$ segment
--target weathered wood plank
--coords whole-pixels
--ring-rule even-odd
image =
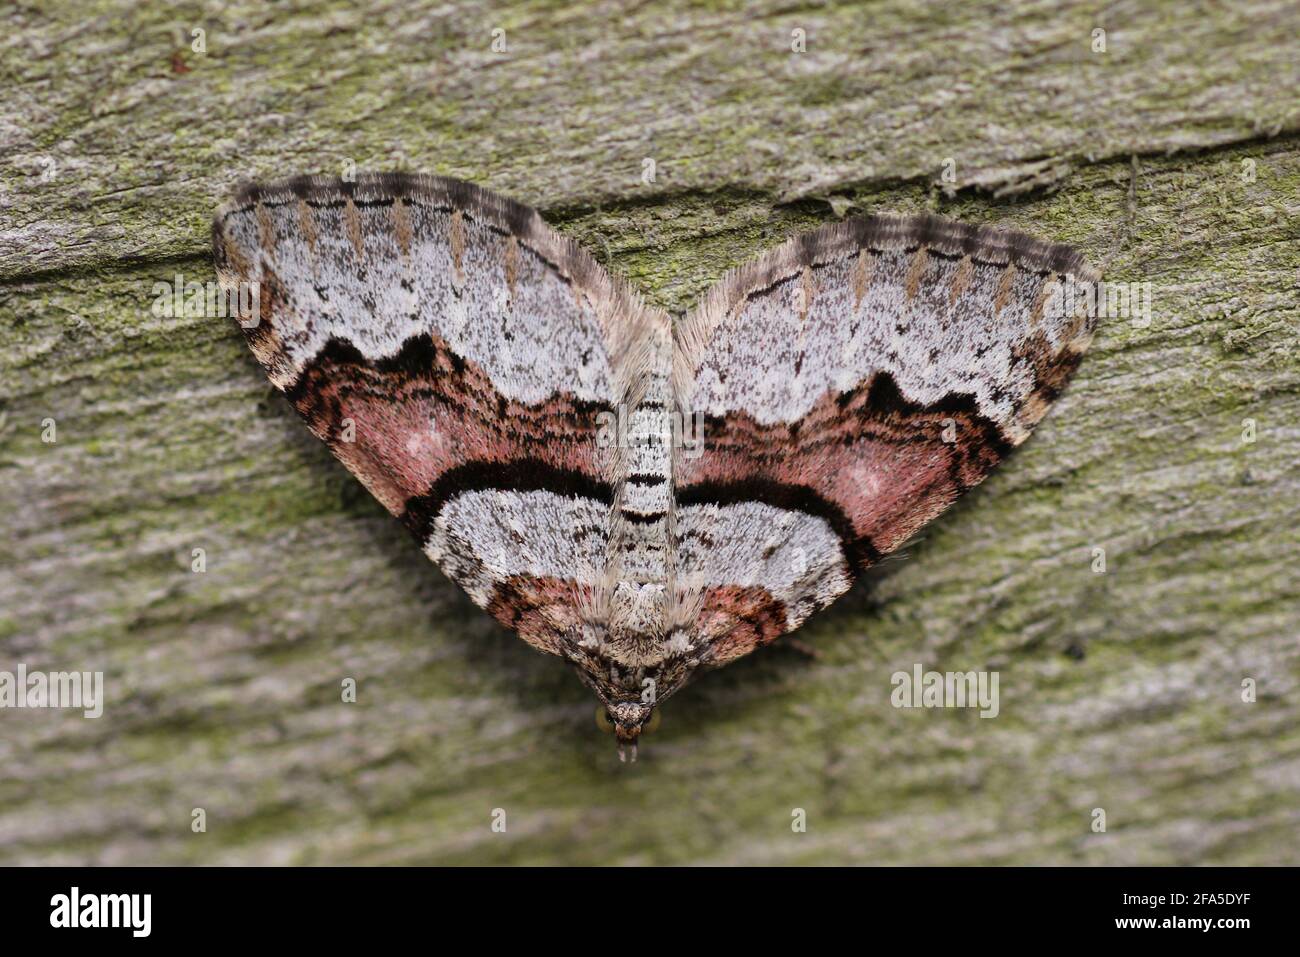
[[[526,4],[500,16],[516,52],[502,64],[488,58],[492,15],[386,6],[372,18],[324,5],[225,7],[191,73],[169,75],[177,13],[101,14],[76,27],[72,8],[9,13],[6,50],[49,49],[5,67],[15,106],[5,124],[0,304],[0,667],[104,669],[109,701],[100,720],[53,712],[0,710],[0,862],[499,862],[1296,863],[1300,832],[1300,466],[1300,364],[1297,360],[1300,144],[1281,82],[1293,68],[1275,41],[1293,5],[1169,5],[1111,9],[1112,61],[1090,63],[1084,8],[830,8],[659,12],[648,4],[619,19]],[[214,196],[239,175],[381,160],[397,144],[413,166],[466,175],[551,207],[551,217],[670,309],[684,309],[727,267],[837,213],[810,195],[834,195],[836,209],[936,209],[979,222],[1003,222],[1080,245],[1111,279],[1153,283],[1151,323],[1109,319],[1073,386],[1030,443],[900,559],[807,627],[816,663],[776,647],[702,681],[673,700],[635,768],[620,768],[577,681],[490,622],[442,577],[272,394],[229,321],[151,315],[154,283],[210,278],[205,227]],[[889,674],[917,663],[943,670],[998,669],[1000,716],[891,708]],[[64,144],[57,187],[30,189],[24,158]],[[993,198],[1045,158],[1071,164],[1043,190]],[[949,198],[930,183],[949,154],[968,185]],[[807,60],[783,52],[790,28],[808,23]],[[639,183],[641,155],[663,157],[658,183]],[[1208,149],[1130,162],[1128,153],[1174,146]],[[359,703],[339,702],[342,678],[359,680]],[[192,808],[208,810],[208,833],[190,833]],[[808,810],[808,834],[790,832],[793,807]],[[1107,809],[1108,833],[1090,831],[1092,808]],[[1259,701],[1241,702],[1242,678],[1258,680]],[[192,548],[206,548],[208,571],[190,572]],[[508,811],[507,834],[488,829],[496,807]],[[57,443],[41,442],[44,418],[57,420]],[[1095,547],[1106,548],[1107,572],[1092,572]],[[416,83],[436,73],[438,97]]]
[[[338,172],[346,162],[385,169],[400,163],[483,182],[538,206],[580,205],[742,185],[784,198],[833,193],[844,184],[939,178],[946,158],[955,160],[958,183],[1010,188],[1059,179],[1076,162],[1221,144],[1294,130],[1300,125],[1300,67],[1293,49],[1300,14],[1294,1],[1123,3],[1098,13],[1094,4],[1027,2],[844,4],[720,3],[581,4],[309,3],[139,4],[104,0],[11,7],[0,35],[8,121],[0,124],[0,187],[10,221],[0,233],[0,276],[201,250],[209,213],[237,180],[293,170]],[[646,158],[657,161],[656,183],[641,183]],[[1093,52],[1093,29],[1106,30],[1106,52]],[[795,30],[804,31],[806,52],[792,52]],[[496,29],[505,31],[506,52],[492,50]],[[204,53],[192,50],[194,29],[203,30]]]

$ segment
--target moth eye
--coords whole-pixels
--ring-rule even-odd
[[[660,727],[661,721],[661,712],[657,710],[652,712],[648,721],[643,728],[643,733],[654,733]]]
[[[595,713],[595,719],[597,727],[602,731],[611,734],[614,730],[614,725],[606,709],[602,706],[597,706]]]

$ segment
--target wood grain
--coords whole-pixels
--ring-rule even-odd
[[[104,670],[108,699],[102,719],[55,711],[0,710],[0,863],[1300,863],[1300,362],[1297,358],[1300,164],[1294,3],[1116,3],[1100,20],[1090,4],[644,5],[526,3],[502,8],[413,3],[148,6],[60,2],[0,14],[5,111],[0,143],[0,668]],[[779,645],[701,681],[672,700],[636,767],[621,767],[577,679],[495,625],[449,583],[272,394],[231,320],[153,315],[154,284],[212,280],[207,219],[237,179],[340,168],[350,159],[360,168],[413,168],[468,178],[533,204],[661,306],[683,311],[729,267],[846,212],[931,210],[1075,244],[1114,281],[1151,282],[1151,319],[1107,319],[1072,386],[1027,445],[911,548],[799,633],[821,656],[811,663]],[[997,669],[1001,714],[893,709],[889,675],[917,664],[941,670]],[[1108,53],[1090,51],[1093,28],[1107,29]],[[807,810],[808,833],[791,832],[792,808]],[[358,680],[357,704],[339,700],[346,677]],[[206,29],[206,54],[190,50],[191,28]],[[806,30],[807,53],[789,52],[793,29]],[[507,811],[507,833],[490,830],[492,809]],[[206,549],[207,572],[190,571],[193,548]],[[500,26],[510,52],[493,54],[491,31]],[[1092,809],[1106,809],[1107,832],[1092,832]],[[57,421],[57,443],[41,441],[43,419]],[[1242,702],[1242,679],[1257,682],[1258,701]],[[189,827],[197,807],[207,810],[207,833]],[[643,158],[656,159],[656,181],[642,182]]]

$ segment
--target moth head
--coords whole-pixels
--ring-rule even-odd
[[[618,743],[620,761],[626,761],[630,749],[631,761],[636,762],[638,741],[641,733],[652,733],[659,725],[660,716],[653,705],[638,701],[624,701],[607,705],[602,704],[597,707],[596,716],[597,725],[603,730],[614,734]]]

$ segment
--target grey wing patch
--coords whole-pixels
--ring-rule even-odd
[[[608,539],[610,518],[608,503],[541,490],[522,491],[482,489],[464,492],[451,499],[437,515],[425,547],[426,554],[444,568],[480,606],[487,607],[494,598],[496,587],[507,579],[521,577],[570,581],[584,590],[593,590],[600,582]]]
[[[345,338],[369,359],[394,356],[411,337],[432,334],[487,371],[503,393],[531,405],[561,391],[592,401],[617,402],[635,379],[642,342],[662,321],[622,284],[613,281],[581,247],[547,227],[534,210],[467,183],[424,175],[362,174],[350,183],[322,176],[246,186],[218,212],[213,228],[219,276],[229,283],[252,280],[262,282],[265,330],[259,353],[274,384],[287,388],[331,338]]]
[[[785,509],[755,501],[725,505],[703,504],[678,508],[679,549],[678,554],[679,574],[683,583],[699,595],[718,588],[760,589],[779,602],[785,617],[785,630],[794,630],[814,611],[829,604],[852,585],[852,572],[839,537],[823,518],[795,509]]]
[[[674,384],[683,407],[717,417],[742,410],[762,424],[796,421],[809,413],[826,392],[849,392],[886,372],[909,401],[928,407],[955,393],[973,395],[981,415],[999,424],[1013,443],[1024,438],[1040,410],[1032,400],[1045,360],[1067,350],[1081,355],[1093,329],[1093,316],[1052,291],[1068,282],[1089,283],[1100,278],[1075,250],[1019,234],[929,217],[874,217],[836,224],[796,238],[723,279],[686,322],[677,338]]]

